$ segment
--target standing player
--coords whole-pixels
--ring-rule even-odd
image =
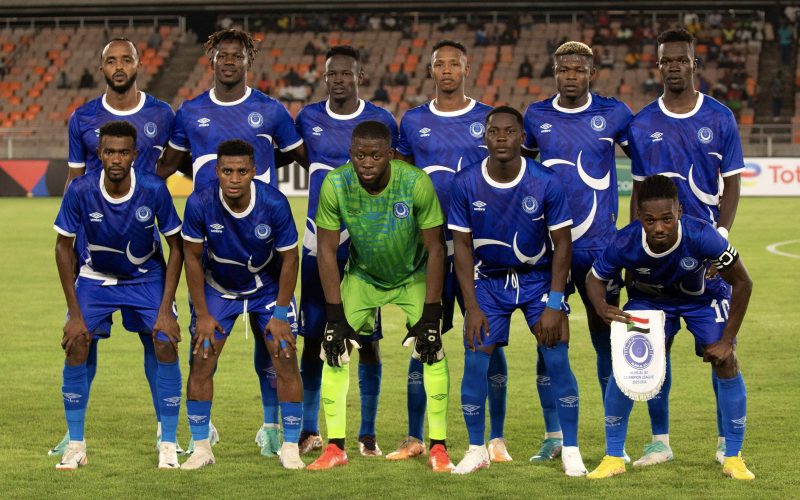
[[[446,448],[446,421],[449,392],[448,362],[442,349],[440,323],[442,315],[441,296],[446,251],[442,240],[443,216],[430,179],[421,170],[401,161],[393,160],[390,129],[379,121],[365,121],[354,127],[350,152],[352,162],[336,169],[327,175],[321,186],[317,216],[318,261],[322,286],[325,295],[327,324],[322,344],[327,360],[322,376],[322,397],[330,442],[325,451],[308,469],[326,469],[349,463],[344,448],[346,432],[346,403],[349,380],[349,368],[346,341],[351,338],[355,343],[372,333],[376,308],[392,303],[404,310],[409,331],[404,343],[414,344],[413,353],[424,365],[431,444],[429,463],[435,472],[450,472],[453,467]],[[337,255],[342,224],[350,234],[351,242],[348,264],[340,284]]]
[[[740,452],[744,438],[746,415],[746,392],[735,351],[736,337],[747,309],[753,283],[735,248],[707,222],[682,214],[678,190],[670,179],[659,174],[640,180],[637,196],[637,220],[618,232],[607,249],[597,259],[587,280],[587,290],[598,314],[608,323],[612,321],[627,321],[631,315],[605,302],[605,283],[622,270],[626,270],[631,282],[626,310],[662,310],[666,315],[665,333],[670,342],[679,329],[681,318],[694,336],[696,354],[711,364],[717,378],[718,404],[721,411],[726,447],[723,460],[723,473],[738,480],[751,480],[756,477],[747,469]],[[605,402],[606,455],[600,465],[588,477],[592,479],[601,479],[626,472],[622,456],[628,420],[634,402],[623,394],[613,379],[609,381]],[[705,275],[709,262],[714,265],[719,274],[711,279]]]
[[[157,161],[170,135],[174,114],[169,105],[137,89],[136,80],[140,68],[139,55],[135,45],[125,38],[114,38],[105,45],[100,55],[100,68],[107,84],[106,91],[102,96],[92,100],[77,109],[69,119],[69,168],[65,189],[73,179],[85,173],[102,169],[102,159],[96,154],[99,144],[99,130],[102,125],[113,120],[123,120],[132,124],[138,131],[136,148],[139,152],[136,162],[137,171],[154,173]],[[144,332],[139,336],[144,348],[144,370],[150,389],[158,425],[157,440],[161,434],[159,409],[156,384],[157,361],[152,338],[150,332]],[[87,378],[90,387],[97,369],[97,341],[93,339],[87,360]],[[68,432],[61,442],[51,450],[50,454],[62,454],[69,440]],[[83,235],[79,232],[76,236],[76,252],[79,258],[84,249]]]
[[[525,113],[526,155],[534,158],[539,155],[544,166],[551,168],[558,174],[566,191],[575,223],[571,231],[573,248],[568,291],[576,287],[586,308],[590,337],[596,352],[598,377],[602,400],[611,371],[610,328],[594,312],[585,290],[585,279],[596,256],[604,249],[616,230],[618,202],[615,155],[615,142],[627,150],[626,129],[633,115],[625,104],[613,98],[604,97],[590,92],[590,84],[596,75],[592,48],[582,43],[571,40],[558,47],[553,56],[557,95],[530,105]],[[537,368],[537,387],[545,421],[545,438],[537,454],[530,461],[548,460],[559,456],[562,444],[562,435],[551,384],[540,352]],[[611,304],[619,305],[620,278],[611,283],[607,299]]]
[[[663,95],[640,111],[630,124],[629,137],[632,162],[633,190],[631,201],[631,217],[635,217],[639,187],[646,176],[660,174],[672,178],[677,183],[679,199],[686,214],[713,224],[726,239],[734,221],[740,193],[740,173],[745,169],[737,125],[731,111],[718,101],[695,90],[694,75],[697,64],[694,52],[694,37],[682,28],[662,32],[658,38],[658,63],[664,86]],[[652,465],[673,459],[673,454],[669,444],[669,415],[668,400],[671,383],[670,344],[667,344],[667,375],[660,394],[648,402],[654,442],[646,446],[645,455],[633,465]],[[725,452],[724,429],[718,404],[718,441],[717,460],[722,461]],[[716,393],[718,385],[716,374],[712,370],[712,385]]]
[[[209,438],[209,424],[213,393],[213,378],[219,357],[238,314],[250,312],[255,316],[258,334],[254,335],[268,349],[277,372],[277,386],[284,431],[284,443],[280,450],[280,461],[285,468],[294,469],[306,467],[299,457],[298,442],[302,412],[302,387],[295,353],[296,311],[293,297],[298,269],[297,235],[288,201],[278,190],[254,179],[256,175],[253,147],[240,139],[222,142],[216,152],[216,171],[218,180],[193,193],[187,200],[183,236],[185,243],[187,283],[192,301],[192,361],[187,389],[187,414],[195,446],[195,452],[180,468],[196,469],[215,463]]]
[[[72,470],[87,463],[84,425],[89,389],[87,361],[93,339],[110,337],[112,313],[121,309],[124,327],[129,331],[146,332],[155,339],[157,402],[161,416],[162,438],[159,447],[159,468],[177,468],[176,429],[181,396],[181,375],[177,357],[177,344],[181,339],[174,311],[174,299],[182,265],[182,248],[178,234],[181,224],[166,186],[155,175],[131,168],[137,157],[137,129],[129,122],[111,121],[100,127],[100,140],[96,153],[103,167],[76,179],[68,186],[54,228],[59,233],[56,244],[56,262],[68,309],[62,344],[66,354],[62,390],[70,440],[56,469]],[[86,249],[81,256],[80,269],[76,281],[74,239],[79,230],[85,239]],[[165,264],[159,236],[153,231],[156,222],[170,249],[169,260]]]
[[[441,206],[447,216],[453,177],[461,168],[479,161],[487,155],[483,141],[485,118],[491,107],[465,96],[465,79],[469,72],[466,49],[461,43],[445,39],[434,45],[431,57],[430,73],[434,82],[436,94],[433,100],[406,112],[401,122],[398,152],[403,159],[421,168],[431,177]],[[507,366],[502,346],[494,351],[488,374],[491,426],[489,450],[493,461],[502,462],[511,460],[503,438],[507,384]],[[422,376],[422,365],[413,358],[409,361],[408,394],[409,434],[397,450],[387,455],[390,460],[402,460],[425,453],[423,434],[426,397]],[[445,229],[445,239],[448,251],[443,296],[443,333],[451,329],[456,300],[461,300],[452,260],[453,246],[451,232]]]
[[[184,102],[177,113],[174,130],[158,168],[159,175],[165,178],[173,174],[190,154],[191,158],[195,191],[215,179],[216,148],[222,141],[237,139],[245,140],[254,147],[256,178],[277,189],[278,185],[275,169],[275,147],[287,153],[290,158],[305,163],[305,149],[288,112],[280,102],[246,85],[248,70],[257,52],[252,36],[246,32],[234,29],[215,31],[204,45],[214,72],[214,87],[195,98]],[[279,448],[278,427],[278,404],[275,390],[274,369],[263,343],[255,335],[254,366],[260,382],[264,412],[263,424],[255,438],[265,456],[275,456]],[[216,431],[212,425],[212,443],[216,441]],[[250,318],[250,323],[256,331],[255,318]]]
[[[488,158],[458,174],[453,185],[448,226],[453,232],[456,270],[466,306],[464,337],[466,349],[461,391],[463,412],[469,435],[469,449],[453,473],[466,474],[489,466],[490,460],[484,439],[487,390],[486,377],[493,351],[508,344],[511,314],[518,308],[524,312],[528,326],[537,339],[540,354],[553,381],[554,392],[559,401],[558,414],[565,431],[562,459],[565,472],[570,476],[581,476],[587,474],[577,444],[578,404],[578,386],[569,364],[568,353],[569,327],[566,315],[569,306],[563,300],[571,256],[570,228],[572,221],[565,193],[557,176],[534,161],[521,157],[521,146],[525,138],[522,115],[513,108],[501,105],[488,113],[486,125],[486,142],[489,152]]]
[[[393,116],[387,111],[359,98],[359,88],[363,75],[358,51],[349,46],[333,46],[326,54],[324,79],[328,94],[328,99],[304,107],[297,116],[297,127],[307,150],[309,166],[309,194],[301,273],[300,333],[304,338],[301,368],[304,390],[304,419],[300,442],[301,454],[323,446],[319,433],[318,420],[323,363],[319,356],[325,323],[325,302],[317,263],[316,214],[320,188],[325,177],[331,170],[348,162],[350,137],[355,126],[365,120],[381,121],[391,129],[392,148],[396,147],[397,124]],[[377,444],[375,424],[380,390],[382,367],[379,354],[378,341],[382,335],[377,327],[371,340],[363,340],[359,355],[358,377],[361,401],[361,427],[359,431],[359,448],[362,455],[379,456],[381,451]],[[345,231],[337,252],[340,276],[344,270],[348,255],[349,239]]]

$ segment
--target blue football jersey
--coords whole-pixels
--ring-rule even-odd
[[[498,183],[490,178],[487,171],[487,158],[478,164],[465,169],[455,176],[449,213],[448,226],[452,231],[472,232],[474,254],[479,275],[506,271],[511,268],[524,273],[536,272],[544,279],[550,279],[553,250],[549,231],[570,226],[572,221],[565,192],[557,175],[533,159],[523,158],[523,167],[516,179],[508,183]]]
[[[102,169],[102,164],[96,153],[99,142],[99,128],[109,121],[120,120],[129,122],[136,128],[138,156],[135,162],[135,166],[139,172],[155,173],[157,161],[170,137],[175,115],[169,105],[143,92],[139,92],[139,103],[133,110],[119,112],[106,103],[106,95],[96,98],[79,107],[72,115],[69,122],[69,142],[68,165],[73,168],[85,168],[87,173]]]
[[[315,222],[320,190],[323,180],[328,172],[350,161],[350,150],[352,132],[356,125],[365,121],[379,121],[388,126],[391,132],[393,149],[397,147],[398,129],[397,122],[391,113],[367,101],[359,100],[359,108],[351,115],[338,115],[331,111],[327,100],[305,106],[297,116],[296,123],[297,129],[305,144],[309,163],[308,209],[303,244],[304,254],[315,256],[317,251]],[[348,255],[349,239],[343,228],[338,253],[339,260],[346,260]]]
[[[616,230],[616,221],[618,213],[618,196],[615,151],[615,143],[627,146],[627,129],[632,117],[630,109],[620,101],[590,93],[586,105],[572,110],[558,105],[559,95],[530,105],[524,114],[524,125],[526,136],[525,148],[539,153],[542,164],[554,170],[558,175],[567,194],[574,223],[572,230],[573,248],[591,250],[604,248]]]
[[[171,196],[162,179],[146,172],[138,172],[132,168],[130,172],[131,184],[129,193],[121,198],[111,198],[106,191],[104,184],[105,170],[96,170],[73,180],[65,193],[54,227],[58,233],[68,237],[75,237],[79,231],[85,240],[85,246],[79,256],[79,276],[95,284],[108,285],[137,283],[163,279],[165,264],[160,239],[154,228],[156,223],[160,232],[166,236],[176,234],[181,228],[181,222],[174,207]]]
[[[648,176],[659,174],[671,177],[678,186],[679,198],[685,214],[713,223],[718,220],[721,191],[721,178],[740,173],[744,170],[744,160],[736,122],[732,112],[725,106],[710,96],[698,93],[697,103],[693,110],[685,114],[676,114],[667,110],[661,97],[641,110],[632,120],[629,130],[633,180],[641,181]]]
[[[224,201],[218,181],[214,181],[205,187],[191,194],[187,200],[182,235],[185,240],[197,243],[206,243],[204,260],[207,284],[221,295],[230,298],[246,296],[260,290],[277,294],[280,268],[277,264],[280,260],[276,252],[288,250],[297,245],[298,237],[288,200],[280,191],[260,181],[252,181],[250,187],[250,204],[244,212],[238,213],[232,211]]]
[[[219,144],[227,140],[240,139],[248,142],[254,147],[255,153],[256,178],[276,188],[278,184],[275,169],[274,149],[279,148],[283,153],[299,146],[303,142],[296,130],[290,114],[281,103],[257,90],[248,87],[243,97],[237,101],[223,102],[216,99],[213,88],[190,100],[183,102],[176,115],[174,130],[168,144],[178,150],[191,152],[195,191],[215,180],[216,151]]]
[[[442,209],[447,216],[453,176],[464,167],[479,162],[488,155],[484,140],[486,114],[493,108],[470,98],[470,104],[464,109],[452,112],[437,111],[433,101],[416,107],[407,111],[401,119],[398,152],[406,156],[413,156],[415,165],[424,170],[431,177]]]
[[[712,225],[699,219],[684,215],[679,222],[677,242],[668,250],[660,254],[655,253],[648,247],[644,230],[638,219],[619,231],[610,244],[593,264],[592,273],[601,280],[611,279],[624,269],[634,280],[628,291],[630,298],[658,299],[667,301],[690,300],[705,296],[715,296],[723,292],[729,286],[718,276],[712,279],[705,278],[709,262],[720,259],[727,252],[736,254],[726,239],[718,233]]]

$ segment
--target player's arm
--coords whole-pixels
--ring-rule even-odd
[[[180,328],[176,318],[173,313],[173,306],[175,302],[176,291],[182,270],[183,264],[183,244],[179,231],[164,237],[169,248],[169,257],[167,261],[165,277],[162,298],[158,314],[153,330],[153,336],[154,340],[157,332],[162,332],[168,337],[170,342],[177,352],[179,342],[181,341]]]
[[[444,241],[444,234],[441,226],[421,230],[423,244],[428,254],[426,277],[426,286],[425,303],[429,304],[433,303],[440,304],[443,286],[445,262],[446,253]]]
[[[591,303],[598,315],[605,323],[610,325],[611,321],[626,322],[630,315],[612,304],[606,303],[606,283],[611,280],[602,280],[594,274],[594,269],[587,274],[586,281],[586,290]]]
[[[527,158],[536,159],[539,155],[539,150],[537,149],[533,150],[525,147],[521,147],[521,152],[522,156]]]
[[[156,172],[162,179],[166,179],[180,169],[184,173],[185,173],[181,166],[184,165],[190,156],[190,152],[177,149],[170,144],[166,146],[166,147],[162,155],[157,162],[157,168]]]
[[[58,233],[55,249],[55,259],[63,292],[66,300],[68,312],[68,318],[63,329],[63,336],[61,344],[68,356],[71,348],[75,342],[90,342],[91,338],[82,316],[75,290],[75,276],[76,262],[74,248],[74,236],[66,236]]]
[[[276,358],[282,350],[287,359],[296,352],[296,345],[287,316],[293,293],[295,289],[299,267],[299,259],[298,248],[295,244],[292,248],[278,251],[281,261],[281,268],[279,278],[279,286],[273,315],[266,327],[266,334],[272,338],[273,345],[271,351]]]
[[[184,253],[184,264],[188,289],[196,315],[196,325],[195,334],[192,339],[192,355],[198,355],[202,352],[203,358],[207,360],[209,347],[216,355],[215,330],[224,333],[224,331],[214,317],[210,315],[207,306],[204,288],[204,272],[202,264],[203,243],[191,241],[184,239],[183,247]]]
[[[738,253],[730,244],[725,252],[717,259],[712,262],[722,278],[733,287],[728,318],[720,340],[708,346],[704,354],[704,360],[717,364],[723,364],[733,353],[733,345],[747,310],[753,287],[753,283],[746,268],[743,263],[738,257]]]
[[[85,166],[81,167],[71,167],[71,165],[68,169],[68,173],[64,188],[65,194],[68,187],[72,180],[80,176],[85,174],[86,169]]]
[[[296,162],[300,165],[307,170],[309,167],[309,165],[305,143],[301,143],[300,145],[293,149],[282,153],[288,162],[280,165],[290,164],[292,162]]]
[[[719,209],[720,213],[717,228],[725,228],[726,232],[723,236],[727,237],[727,233],[732,227],[736,214],[740,197],[741,177],[739,173],[723,177],[723,194],[720,201]]]
[[[552,263],[552,269],[551,286],[547,304],[541,315],[539,323],[541,343],[551,347],[556,345],[561,338],[561,324],[566,319],[561,307],[572,256],[571,225],[548,231],[554,247]]]
[[[317,259],[319,270],[321,283],[326,302],[329,304],[341,304],[340,282],[341,278],[336,255],[338,247],[340,235],[340,230],[334,230],[324,229],[318,227],[317,232]]]
[[[473,244],[471,232],[465,232],[453,230],[454,255],[455,269],[463,299],[466,312],[464,335],[468,347],[474,351],[476,346],[482,345],[483,337],[489,333],[489,327],[488,320],[478,304],[475,294]]]
[[[638,191],[640,188],[642,181],[633,180],[630,202],[630,207],[629,222],[632,222],[638,218]]]

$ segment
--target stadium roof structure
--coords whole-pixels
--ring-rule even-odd
[[[185,13],[189,10],[233,13],[241,11],[284,12],[307,13],[329,11],[345,12],[350,11],[453,11],[468,12],[507,11],[523,12],[527,10],[575,11],[592,10],[681,10],[744,9],[763,8],[776,5],[776,1],[716,0],[685,0],[678,5],[673,1],[666,0],[632,1],[604,1],[578,0],[568,3],[561,1],[531,1],[443,0],[405,0],[399,1],[341,0],[334,2],[303,0],[288,2],[284,0],[233,0],[223,2],[219,0],[172,0],[167,4],[161,0],[116,0],[112,2],[96,0],[4,0],[0,5],[0,16],[108,15],[131,14],[164,14]]]

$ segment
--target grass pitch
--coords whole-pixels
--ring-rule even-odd
[[[629,467],[627,475],[597,482],[563,476],[559,461],[535,466],[526,460],[537,448],[544,430],[535,385],[535,343],[518,312],[513,319],[511,344],[508,348],[509,392],[505,434],[513,461],[462,478],[430,473],[423,460],[400,463],[358,456],[356,440],[359,418],[357,369],[351,369],[348,438],[349,466],[325,472],[286,472],[275,460],[261,457],[253,441],[262,419],[258,385],[252,366],[253,336],[246,340],[239,320],[220,360],[212,417],[222,436],[214,450],[218,464],[198,472],[158,471],[153,410],[142,367],[142,350],[136,335],[124,332],[118,317],[111,339],[100,343],[98,373],[93,385],[87,418],[89,465],[72,474],[53,470],[58,458],[45,455],[66,431],[60,392],[63,353],[59,344],[66,309],[53,258],[55,235],[51,228],[61,199],[0,199],[0,307],[3,327],[0,360],[4,375],[0,390],[0,496],[4,498],[59,496],[106,497],[237,497],[310,498],[314,497],[457,498],[560,496],[627,497],[799,497],[793,451],[800,400],[796,334],[800,320],[797,287],[800,277],[800,240],[780,246],[781,251],[798,257],[768,253],[767,245],[800,238],[800,199],[745,198],[741,201],[732,237],[755,282],[753,298],[740,335],[738,352],[748,391],[748,424],[744,453],[758,480],[747,485],[724,478],[713,458],[716,445],[716,420],[708,366],[694,356],[691,336],[683,329],[673,347],[673,385],[671,395],[671,442],[676,461],[640,471]],[[405,383],[408,351],[401,347],[404,319],[398,309],[388,306],[384,312],[383,379],[377,437],[385,454],[406,434]],[[604,452],[603,413],[583,307],[573,299],[571,361],[582,394],[579,443],[588,469],[597,466]],[[444,337],[450,361],[451,385],[448,444],[453,460],[457,463],[468,443],[460,407],[460,384],[463,361],[459,320],[455,330]],[[626,450],[636,459],[650,435],[646,404],[634,406]],[[187,337],[188,308],[185,283],[178,290],[180,322]],[[303,228],[306,199],[291,199],[298,228]],[[178,435],[184,447],[190,438],[183,408]],[[181,350],[184,380],[188,375],[188,341],[184,340]],[[627,213],[627,198],[620,207]],[[176,200],[181,213],[184,200]],[[317,456],[304,456],[307,464]]]

